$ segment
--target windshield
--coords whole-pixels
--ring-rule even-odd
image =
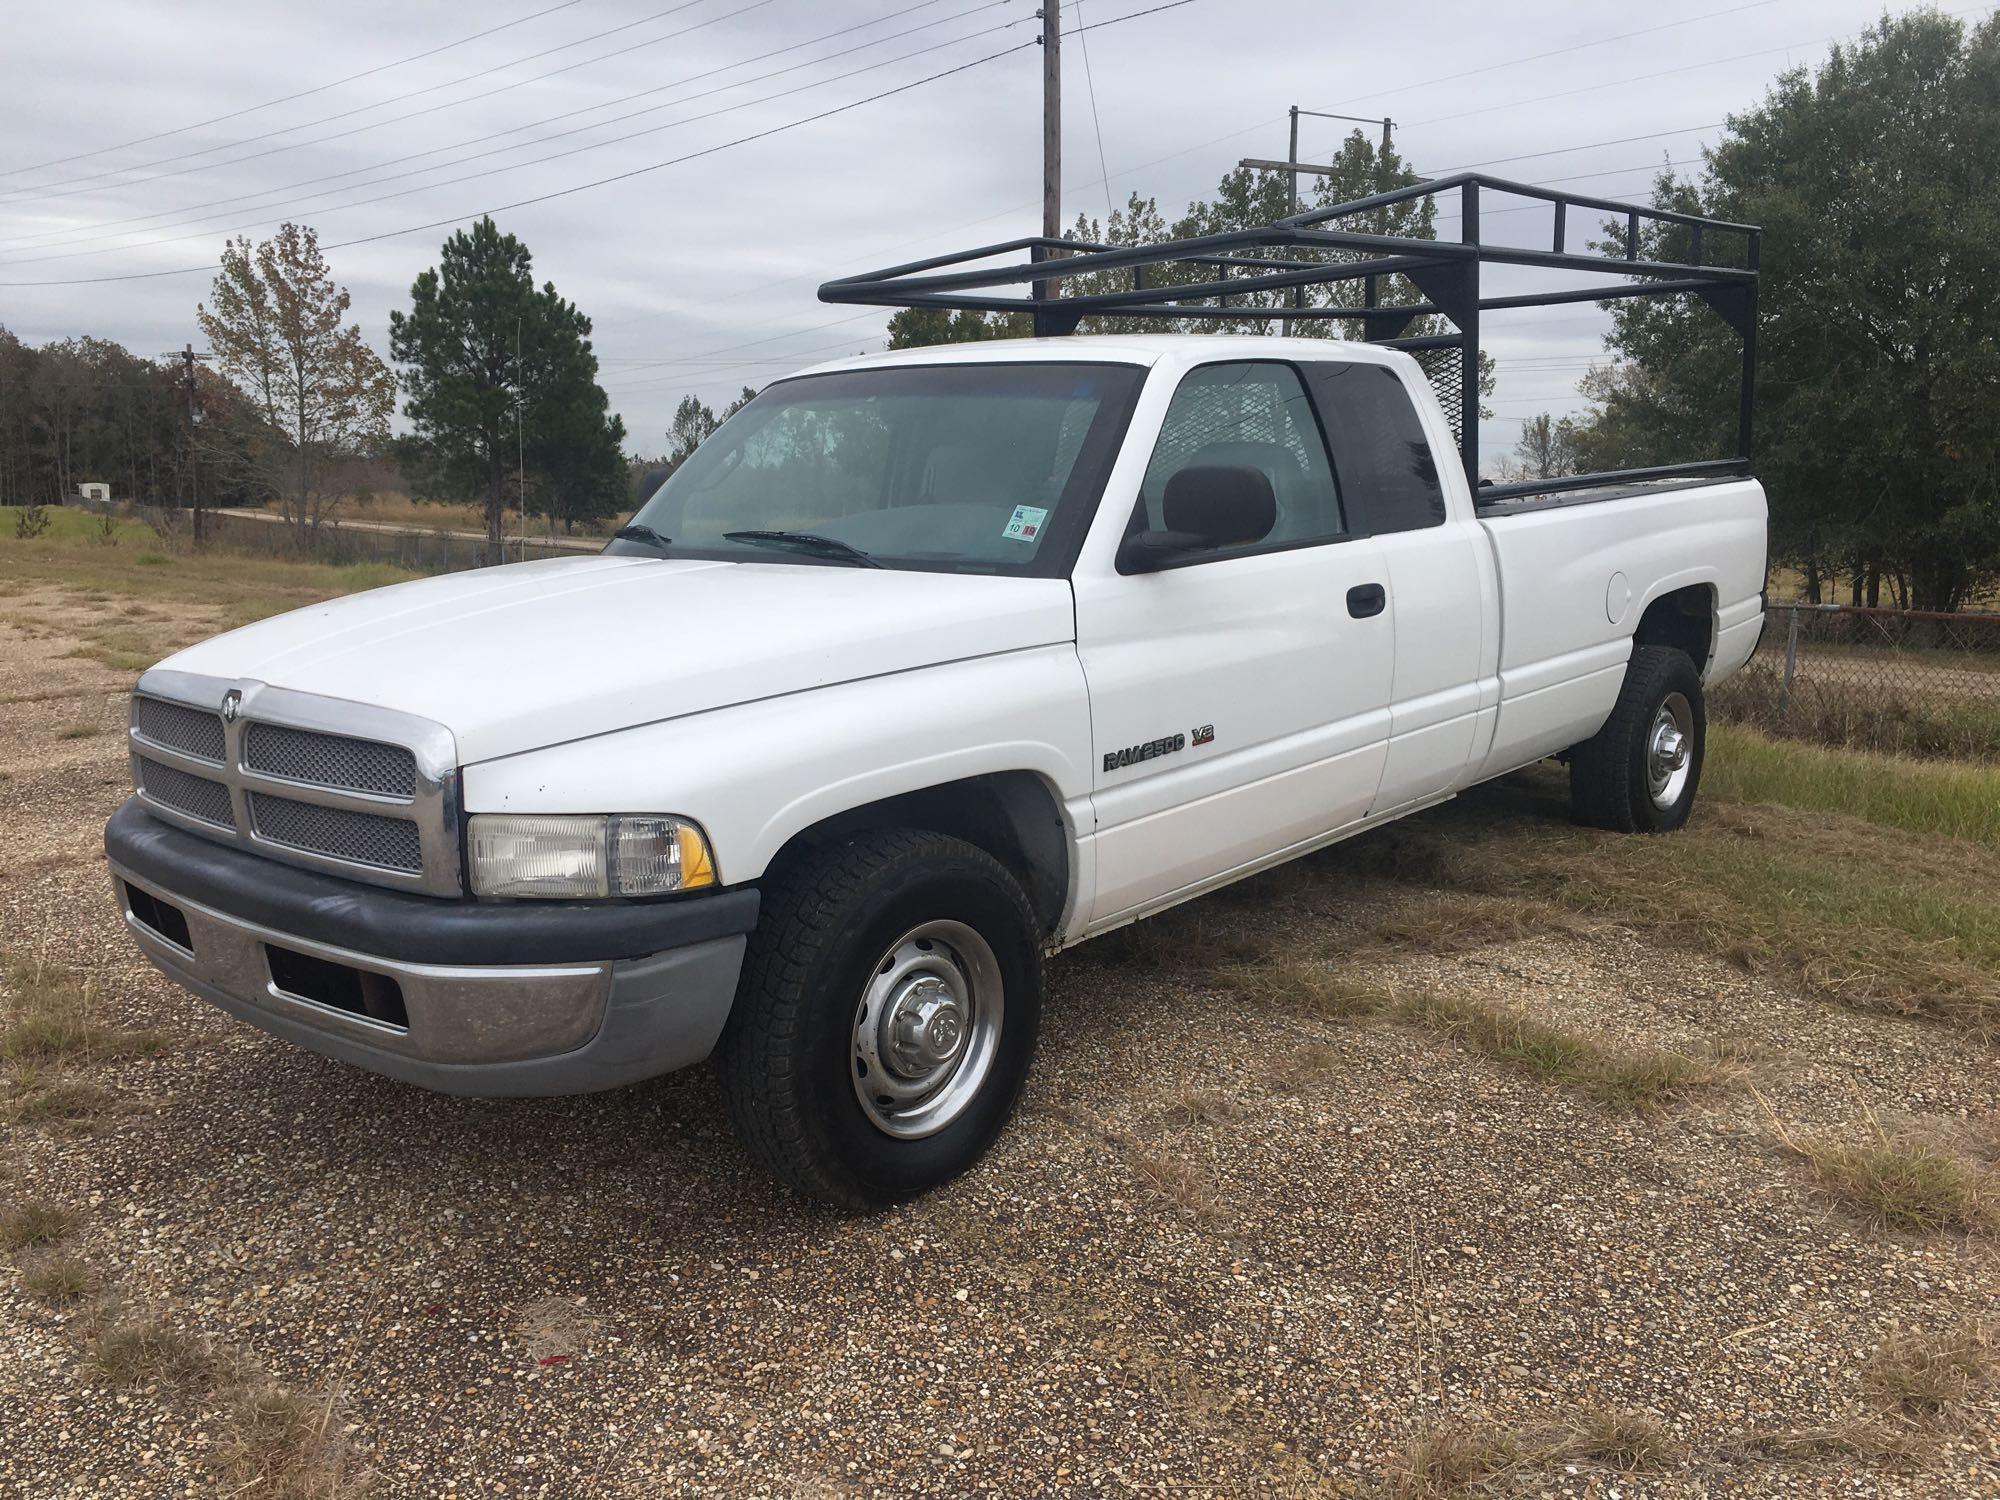
[[[1146,372],[1132,365],[1049,362],[894,366],[802,377],[774,384],[721,426],[661,486],[610,550],[626,554],[1052,576],[1068,573]]]

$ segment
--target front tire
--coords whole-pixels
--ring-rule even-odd
[[[1642,646],[1635,648],[1614,711],[1598,735],[1574,748],[1570,760],[1572,814],[1576,822],[1618,832],[1668,832],[1682,827],[1690,816],[1699,784],[1705,752],[1705,706],[1700,676],[1693,661],[1679,648]]]
[[[964,841],[923,830],[862,831],[809,847],[765,882],[763,914],[749,941],[735,1005],[717,1053],[734,1129],[754,1156],[799,1193],[836,1206],[863,1209],[910,1199],[958,1176],[984,1155],[1012,1113],[1034,1052],[1042,987],[1040,936],[1020,884],[991,855]]]

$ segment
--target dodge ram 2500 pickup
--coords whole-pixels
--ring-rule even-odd
[[[716,1057],[735,1125],[754,1154],[801,1191],[844,1205],[894,1201],[934,1186],[975,1162],[1007,1120],[1031,1064],[1046,955],[1548,757],[1566,753],[1578,818],[1610,830],[1667,831],[1687,820],[1702,773],[1705,689],[1744,663],[1761,632],[1766,504],[1753,479],[1698,477],[1476,503],[1445,413],[1411,355],[1358,342],[1286,337],[1107,336],[927,348],[842,361],[773,383],[687,458],[602,554],[421,580],[311,606],[183,650],[138,679],[128,730],[136,789],[105,832],[115,896],[133,938],[161,971],[234,1016],[325,1055],[448,1093],[550,1095],[614,1087]]]

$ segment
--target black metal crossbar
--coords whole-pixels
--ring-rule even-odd
[[[1467,480],[1483,502],[1630,480],[1635,472],[1481,486],[1478,433],[1481,314],[1632,297],[1696,295],[1742,338],[1736,455],[1646,469],[1646,480],[1740,474],[1749,470],[1753,426],[1758,264],[1761,230],[1756,226],[1554,190],[1476,173],[1461,173],[1294,215],[1263,226],[1133,247],[1031,236],[893,266],[822,284],[823,302],[1030,314],[1037,335],[1068,335],[1086,315],[1169,320],[1356,321],[1367,341],[1420,354],[1455,427]],[[1548,249],[1485,243],[1480,231],[1484,194],[1524,198],[1553,205]],[[1453,196],[1460,208],[1460,239],[1448,242],[1356,228],[1357,217],[1422,198]],[[1481,295],[1481,268],[1488,264],[1616,276],[1616,282],[1500,296]],[[1570,211],[1613,218],[1623,254],[1569,249]],[[1643,228],[1660,223],[1686,228],[1687,261],[1654,260],[1643,256]],[[1304,301],[1307,287],[1359,282],[1361,301],[1332,307]],[[1064,282],[1114,272],[1126,285],[1063,296]],[[1208,273],[1196,281],[1148,279],[1147,269],[1171,265]],[[1416,289],[1417,301],[1384,301],[1387,278],[1400,276]],[[1740,240],[1739,264],[1712,263],[1717,242]],[[1259,293],[1290,293],[1290,305],[1279,307],[1231,300]],[[1450,332],[1411,332],[1419,320],[1436,317],[1450,324]]]

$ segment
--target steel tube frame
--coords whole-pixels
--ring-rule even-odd
[[[1406,351],[1459,350],[1460,459],[1479,503],[1614,484],[1749,471],[1754,425],[1757,296],[1761,234],[1758,226],[1598,198],[1468,171],[1288,216],[1268,225],[1148,245],[1119,247],[1031,235],[829,281],[819,289],[823,302],[1030,314],[1038,334],[1069,334],[1086,315],[1215,321],[1358,321],[1368,341]],[[1482,488],[1479,479],[1479,375],[1483,313],[1670,295],[1697,295],[1742,335],[1736,453],[1732,457]],[[1462,227],[1455,243],[1339,228],[1358,214],[1452,192],[1458,196]],[[1553,222],[1547,250],[1484,243],[1481,222],[1483,195],[1496,193],[1550,204]],[[1611,284],[1482,297],[1481,266],[1486,263],[1620,278]],[[1611,216],[1612,254],[1580,253],[1567,248],[1571,209]],[[1690,262],[1653,260],[1643,254],[1649,224],[1690,228]],[[1363,306],[1299,306],[1306,287],[1363,281]],[[1069,277],[1129,271],[1129,289],[1060,296]],[[1148,267],[1196,266],[1214,273],[1203,281],[1148,285]],[[1742,265],[1707,264],[1705,251],[1725,235],[1742,238]],[[1398,274],[1421,295],[1409,303],[1382,302],[1379,282]],[[1232,298],[1289,290],[1291,306],[1244,306]],[[1302,261],[1262,252],[1304,250],[1343,256],[1339,260]],[[1413,321],[1444,318],[1454,331],[1408,333]],[[1024,297],[997,292],[1025,284],[1040,289]],[[988,267],[972,263],[1027,255]]]

